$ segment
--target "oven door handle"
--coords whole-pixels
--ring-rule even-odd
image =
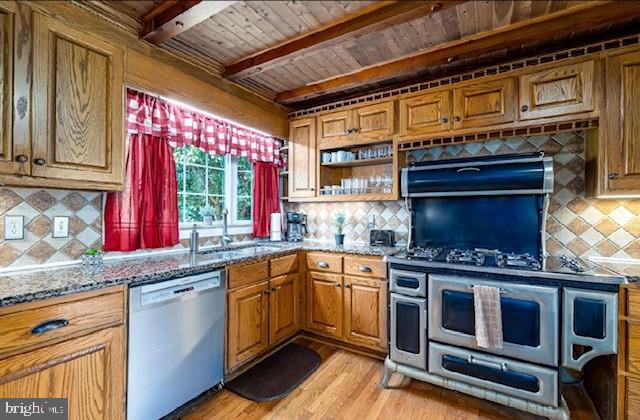
[[[487,360],[481,359],[470,354],[467,359],[468,363],[482,366],[499,370],[506,372],[508,371],[508,365],[504,362],[500,362],[500,363]]]

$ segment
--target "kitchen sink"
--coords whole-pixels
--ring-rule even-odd
[[[198,252],[202,255],[214,255],[220,258],[231,258],[241,256],[245,256],[258,254],[268,252],[273,252],[282,250],[282,248],[277,246],[257,244],[259,245],[250,245],[233,247],[215,248],[208,249]]]

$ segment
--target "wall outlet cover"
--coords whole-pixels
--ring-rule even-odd
[[[7,215],[5,218],[5,240],[20,240],[24,239],[24,216],[14,216]]]
[[[55,216],[54,219],[54,224],[52,236],[54,238],[65,238],[69,237],[69,217],[65,216]]]

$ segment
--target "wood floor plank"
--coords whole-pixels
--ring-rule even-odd
[[[399,418],[404,419],[441,420],[500,420],[505,419],[531,420],[540,418],[514,409],[394,374],[390,383],[392,389],[382,389],[379,384],[382,373],[382,363],[378,360],[311,340],[299,339],[296,343],[308,346],[318,352],[322,360],[321,366],[289,395],[280,400],[263,403],[249,401],[226,390],[221,391],[183,416],[187,420],[216,419],[271,419],[276,420],[305,419],[354,419],[359,420]]]

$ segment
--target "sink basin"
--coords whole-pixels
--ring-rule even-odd
[[[213,255],[219,258],[231,258],[241,256],[254,255],[259,253],[280,251],[282,248],[276,246],[264,245],[249,245],[233,248],[227,248],[229,247],[221,248],[215,248],[204,250],[199,252],[199,254],[204,255]]]

